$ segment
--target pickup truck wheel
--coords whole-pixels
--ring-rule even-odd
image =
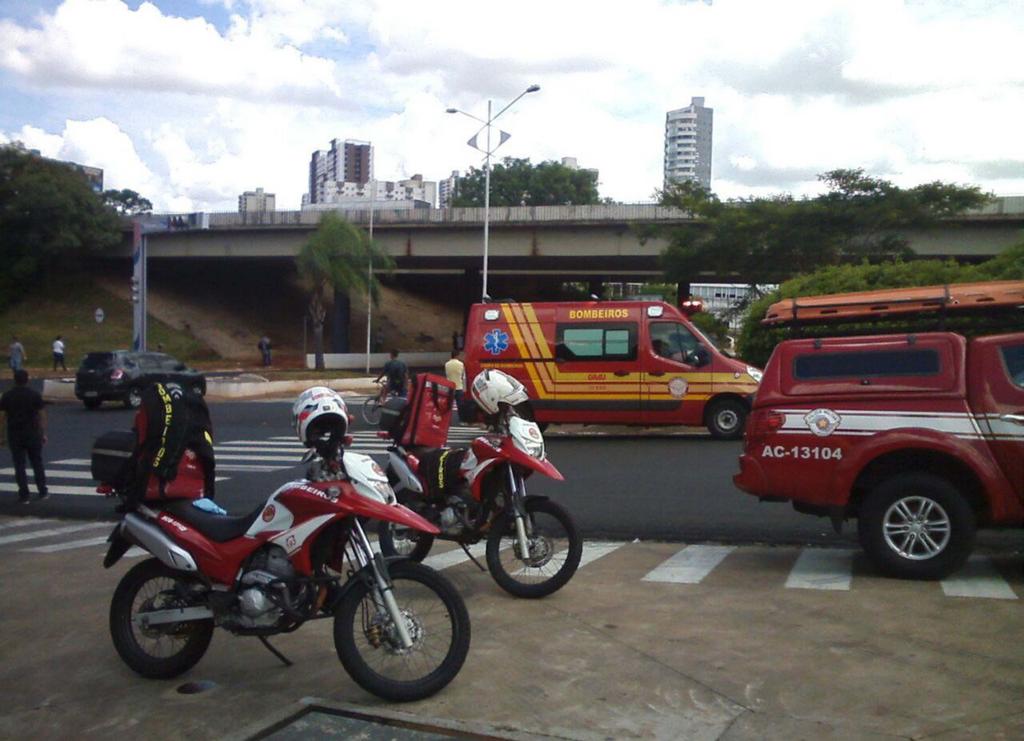
[[[743,435],[748,412],[746,406],[740,401],[736,399],[721,399],[711,403],[706,413],[707,427],[712,437],[716,439],[731,440],[740,439]]]
[[[924,472],[907,472],[886,479],[869,494],[862,505],[858,522],[858,533],[861,545],[874,565],[887,576],[910,579],[942,579],[964,565],[973,547],[976,527],[975,515],[968,503],[953,484],[942,478]]]

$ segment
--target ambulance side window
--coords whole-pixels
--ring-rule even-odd
[[[637,350],[637,325],[632,323],[598,324],[561,324],[556,326],[556,358],[561,360],[580,361],[612,361],[635,360]]]
[[[706,364],[709,359],[707,352],[700,342],[684,325],[674,322],[652,322],[649,327],[652,349],[655,354],[665,358],[692,365],[700,366]]]

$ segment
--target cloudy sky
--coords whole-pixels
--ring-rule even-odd
[[[481,162],[465,142],[476,131],[470,118],[444,114],[451,105],[483,117],[489,97],[500,107],[532,83],[542,86],[499,119],[512,137],[498,153],[538,161],[574,155],[582,166],[599,168],[601,195],[630,202],[650,200],[661,183],[664,114],[702,95],[714,110],[713,190],[724,198],[781,192],[814,193],[817,174],[838,167],[857,167],[905,186],[933,180],[977,184],[999,195],[1024,194],[1024,7],[1021,0],[715,0],[711,3],[682,0],[516,0],[419,0],[0,0],[0,140],[19,140],[47,155],[105,168],[105,187],[137,189],[161,211],[235,210],[239,193],[260,187],[277,194],[278,209],[299,208],[310,154],[336,137],[373,141],[377,178],[396,179],[420,173],[432,181]]]

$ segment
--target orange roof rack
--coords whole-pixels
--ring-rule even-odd
[[[888,289],[862,292],[813,296],[782,300],[771,305],[761,323],[770,326],[778,326],[809,323],[860,321],[929,313],[943,314],[962,311],[1024,308],[1024,281],[993,281],[973,283],[948,284],[900,289]]]

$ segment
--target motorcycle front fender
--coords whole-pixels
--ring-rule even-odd
[[[549,460],[539,460],[517,448],[508,437],[501,448],[501,453],[507,460],[520,466],[538,472],[555,480],[561,481],[565,478]]]
[[[132,545],[130,541],[125,538],[122,532],[124,528],[124,522],[119,522],[111,533],[107,540],[110,544],[103,561],[104,568],[110,568],[119,561]]]
[[[441,532],[437,527],[404,505],[398,504],[386,504],[353,494],[346,500],[346,508],[352,513],[372,519],[383,520],[395,523],[436,536]]]

